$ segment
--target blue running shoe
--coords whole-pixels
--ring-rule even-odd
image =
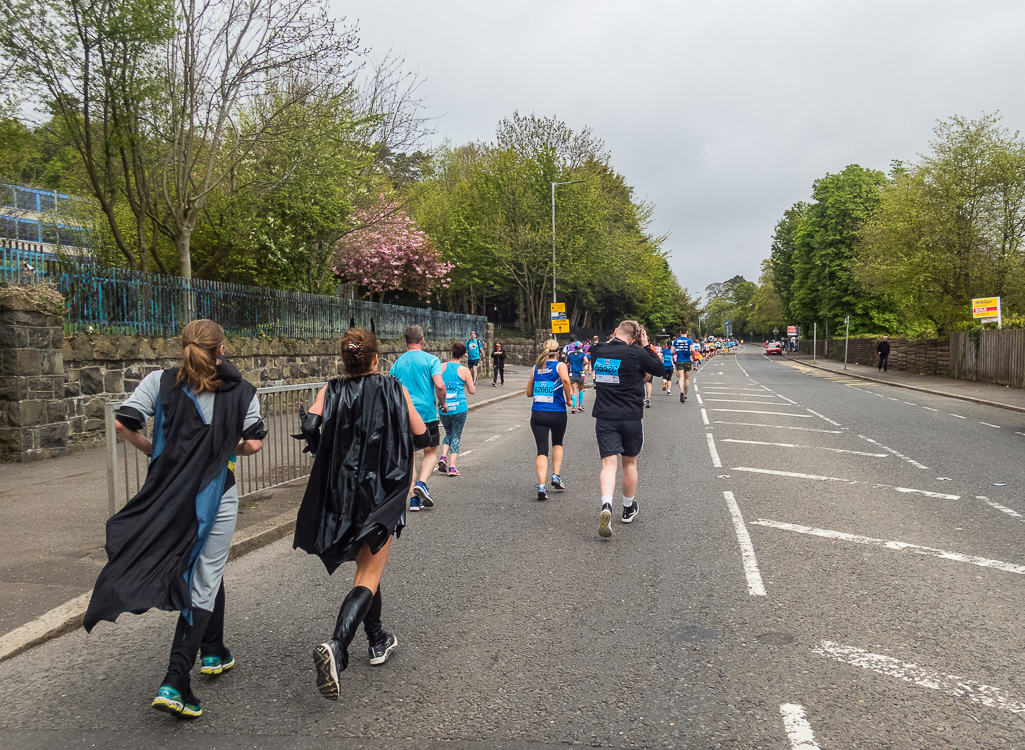
[[[182,718],[198,718],[203,713],[199,700],[192,696],[188,699],[183,699],[179,691],[168,685],[162,685],[159,689],[156,697],[150,705],[158,710]]]
[[[207,675],[216,676],[228,671],[235,665],[235,659],[229,650],[225,659],[217,655],[208,655],[202,657],[201,673]]]
[[[420,500],[424,508],[430,508],[434,506],[434,502],[429,492],[427,485],[423,482],[418,480],[414,486],[414,493]]]
[[[410,498],[409,505],[409,510],[412,512],[416,512],[421,510],[422,506],[420,498],[415,494]]]

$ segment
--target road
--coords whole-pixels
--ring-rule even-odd
[[[704,365],[688,403],[656,394],[646,414],[638,518],[603,541],[597,536],[597,454],[590,416],[571,415],[563,476],[569,488],[546,503],[535,502],[528,401],[516,398],[469,415],[459,477],[432,480],[437,507],[411,516],[384,575],[385,624],[401,645],[387,665],[371,668],[358,635],[339,703],[323,701],[315,689],[310,649],[329,634],[351,570],[328,577],[319,563],[282,541],[229,564],[227,633],[240,664],[219,680],[194,679],[205,713],[196,723],[179,723],[147,707],[164,668],[173,615],[155,613],[69,635],[0,665],[0,746],[16,748],[152,747],[239,748],[551,748],[574,744],[596,747],[794,749],[1025,747],[1025,684],[1020,613],[1025,603],[1025,478],[1019,456],[1025,440],[1025,415],[859,381],[766,357],[750,345],[737,356],[721,356]]]

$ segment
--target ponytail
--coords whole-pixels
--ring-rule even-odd
[[[182,334],[182,352],[183,360],[177,376],[176,383],[177,387],[190,386],[196,394],[208,391],[216,391],[222,386],[215,367],[219,348],[225,341],[223,328],[211,320],[201,319],[189,322],[184,328]]]
[[[536,361],[536,367],[540,368],[551,356],[553,353],[557,353],[559,350],[559,343],[554,339],[549,339],[542,345],[542,349],[540,355]]]

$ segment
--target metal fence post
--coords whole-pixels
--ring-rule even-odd
[[[117,438],[113,405],[107,401],[104,405],[104,411],[106,435],[106,454],[108,497],[108,511],[111,516],[117,512],[116,499],[117,453]]]

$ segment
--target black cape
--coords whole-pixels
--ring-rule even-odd
[[[412,478],[414,453],[410,431],[408,408],[401,385],[395,377],[374,374],[356,378],[331,380],[326,387],[320,443],[297,519],[294,546],[320,557],[330,574],[344,562],[352,561],[365,543],[376,554],[394,532],[397,536],[405,524],[405,509]]]
[[[222,496],[233,476],[228,470],[229,461],[241,439],[248,408],[257,389],[242,380],[238,370],[226,360],[219,360],[217,368],[222,384],[215,397],[212,425],[205,424],[197,403],[189,392],[175,385],[178,369],[165,370],[161,377],[159,401],[154,416],[153,449],[146,479],[138,494],[106,523],[106,551],[109,560],[99,575],[83,623],[88,632],[101,620],[115,621],[122,612],[140,614],[151,608],[188,612],[191,607],[191,582],[195,564],[216,518]],[[118,415],[124,424],[133,422],[132,409]]]

